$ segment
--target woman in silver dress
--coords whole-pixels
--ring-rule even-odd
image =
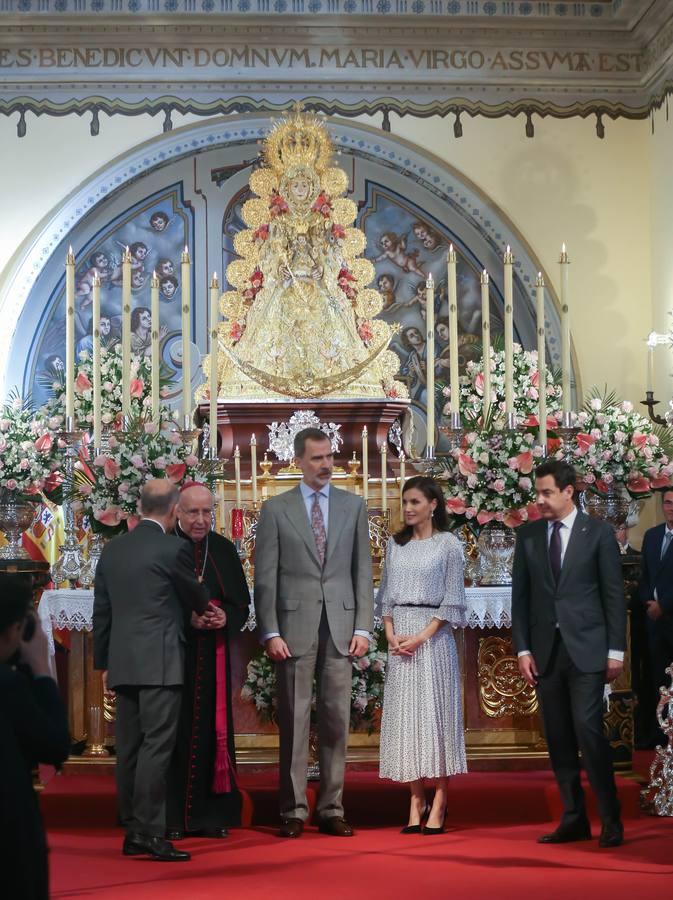
[[[380,777],[410,784],[411,799],[408,824],[401,833],[442,834],[444,825],[449,776],[467,771],[464,740],[460,673],[452,627],[465,627],[464,561],[461,542],[449,532],[444,498],[439,484],[433,478],[418,476],[406,481],[402,499],[404,527],[389,540],[378,598],[389,648],[383,706],[380,747]],[[434,779],[435,793],[431,808],[426,801],[424,779]]]

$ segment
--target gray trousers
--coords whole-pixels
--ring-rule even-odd
[[[166,829],[166,778],[176,739],[182,691],[182,686],[116,686],[116,778],[120,819],[127,831],[163,837]]]
[[[343,815],[342,796],[350,718],[352,663],[350,658],[339,653],[331,637],[325,613],[323,609],[319,632],[310,650],[300,657],[294,657],[276,663],[277,685],[277,704],[280,744],[280,816],[307,820],[309,812],[306,796],[309,735],[314,676],[317,680],[317,702],[316,706],[319,749],[320,785],[315,815],[320,819]]]

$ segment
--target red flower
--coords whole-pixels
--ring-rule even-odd
[[[641,476],[636,476],[628,481],[627,487],[630,492],[637,493],[647,493],[650,489],[650,484],[649,480]]]
[[[253,271],[250,277],[250,282],[252,286],[258,290],[263,286],[264,280],[264,276],[261,270],[258,268]]]
[[[576,437],[576,441],[579,448],[582,453],[586,453],[589,449],[595,442],[596,439],[589,434],[585,433],[579,432]]]
[[[369,321],[363,321],[358,327],[358,334],[363,342],[367,343],[371,341],[373,337],[373,332],[371,324]]]
[[[167,465],[165,470],[167,478],[175,483],[180,482],[185,475],[187,467],[184,463],[176,463]]]
[[[79,372],[75,380],[74,384],[75,390],[79,393],[83,393],[88,390],[92,390],[93,386],[87,375],[83,372]]]
[[[333,208],[331,200],[324,192],[320,192],[320,193],[314,202],[311,208],[312,211],[319,213],[325,218],[329,218]]]
[[[460,453],[458,460],[458,464],[461,475],[466,476],[477,473],[477,462],[466,454]]]
[[[53,441],[51,435],[47,433],[45,433],[38,438],[34,443],[35,449],[39,452],[49,452],[51,449]]]
[[[466,506],[464,501],[459,498],[455,497],[453,498],[449,498],[446,503],[446,507],[448,512],[456,515],[460,515],[464,514],[466,510]]]
[[[535,521],[541,519],[541,514],[539,509],[536,503],[532,503],[527,506],[526,510],[528,515],[528,521]]]
[[[663,488],[670,487],[671,483],[671,479],[667,476],[661,475],[653,478],[651,482],[652,488],[659,489]]]
[[[344,227],[339,224],[333,223],[331,229],[331,233],[333,238],[338,239],[343,239],[345,236],[345,231]]]
[[[534,466],[534,459],[531,451],[526,451],[517,455],[516,459],[518,465],[518,469],[521,474],[526,475],[530,473]]]
[[[231,325],[229,335],[230,339],[234,342],[239,341],[243,333],[243,327],[239,322],[235,321]]]
[[[479,511],[477,515],[477,521],[479,525],[484,525],[491,521],[495,518],[495,514],[490,512],[484,511]]]
[[[522,510],[518,509],[511,509],[505,513],[504,520],[504,524],[509,527],[516,528],[527,520]]]
[[[253,241],[260,242],[266,241],[269,236],[269,224],[263,224],[256,229],[253,233],[252,237]]]
[[[133,379],[130,383],[130,397],[137,399],[141,399],[143,395],[144,387],[144,383],[142,379]]]
[[[271,197],[270,204],[269,203],[271,217],[274,218],[289,212],[289,206],[282,196],[275,190],[274,190]]]

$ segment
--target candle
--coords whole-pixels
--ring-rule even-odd
[[[131,354],[131,256],[130,251],[127,246],[122,256],[122,415],[129,418],[131,411],[130,382]]]
[[[504,328],[505,354],[505,411],[508,416],[514,414],[513,373],[513,257],[509,244],[503,257],[504,267],[504,301],[505,305]]]
[[[536,314],[537,336],[538,368],[539,380],[538,384],[539,398],[538,406],[539,412],[539,441],[546,453],[547,441],[547,415],[546,392],[546,354],[545,303],[544,292],[545,284],[542,274],[538,273],[536,281]]]
[[[151,389],[152,411],[152,421],[158,424],[160,413],[160,348],[159,333],[160,321],[159,280],[155,270],[150,281],[151,295]]]
[[[385,513],[388,507],[387,496],[387,451],[385,442],[382,443],[380,448],[381,460],[381,507],[384,513]]]
[[[92,318],[93,344],[92,357],[93,379],[93,445],[95,450],[101,448],[102,428],[101,391],[101,352],[100,319],[101,312],[100,299],[101,279],[96,271],[92,281]]]
[[[399,492],[400,514],[400,518],[403,522],[403,508],[402,501],[405,479],[405,466],[406,458],[404,452],[402,451],[399,456],[399,461],[400,465],[399,470]]]
[[[250,446],[251,470],[251,477],[252,499],[254,504],[257,500],[257,447],[255,434],[253,433],[251,437]]]
[[[192,401],[191,388],[191,306],[190,297],[191,287],[190,256],[186,246],[181,255],[181,289],[182,311],[182,410],[185,429],[189,428],[191,424]]]
[[[490,352],[491,348],[490,335],[490,311],[489,276],[485,268],[480,277],[481,291],[482,340],[483,392],[482,415],[485,424],[487,420],[491,401],[491,385]]]
[[[74,415],[75,345],[75,333],[74,329],[75,317],[75,259],[71,246],[66,257],[66,348],[65,371],[66,407],[65,412],[66,420],[69,419],[74,428]],[[66,428],[71,427],[66,424]]]
[[[219,282],[216,273],[213,273],[210,288],[210,325],[211,329],[210,336],[210,365],[209,416],[209,446],[214,458],[217,454],[217,429],[218,375],[218,353],[219,349],[218,334],[219,295],[220,297]]]
[[[647,360],[646,387],[647,392],[654,393],[654,349],[657,343],[657,332],[651,332],[647,340],[648,355]]]
[[[569,262],[565,242],[562,246],[560,258],[561,292],[561,359],[562,381],[562,407],[564,415],[570,414],[572,405],[571,400],[570,336],[568,284]]]
[[[241,509],[241,487],[240,464],[240,453],[239,446],[236,445],[234,453],[235,488],[235,505],[236,509]]]
[[[430,458],[434,457],[435,407],[435,372],[434,368],[435,346],[435,336],[434,332],[435,322],[434,297],[434,281],[431,273],[426,280],[426,305],[427,327],[426,354],[426,389],[427,393],[426,408],[427,421],[426,454]]]
[[[362,495],[364,500],[368,501],[368,431],[366,426],[364,426],[362,432]]]
[[[449,321],[449,350],[450,372],[450,411],[455,414],[459,413],[460,409],[458,342],[457,280],[456,275],[456,254],[452,244],[450,245],[448,255],[448,287]]]

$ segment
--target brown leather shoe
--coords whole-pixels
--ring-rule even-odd
[[[333,817],[328,817],[320,819],[318,828],[320,833],[335,836],[346,837],[353,836],[353,831],[351,827],[343,817],[335,816]]]
[[[279,836],[286,838],[297,838],[302,835],[304,827],[304,821],[298,818],[287,818],[281,820],[281,824],[279,830]]]

